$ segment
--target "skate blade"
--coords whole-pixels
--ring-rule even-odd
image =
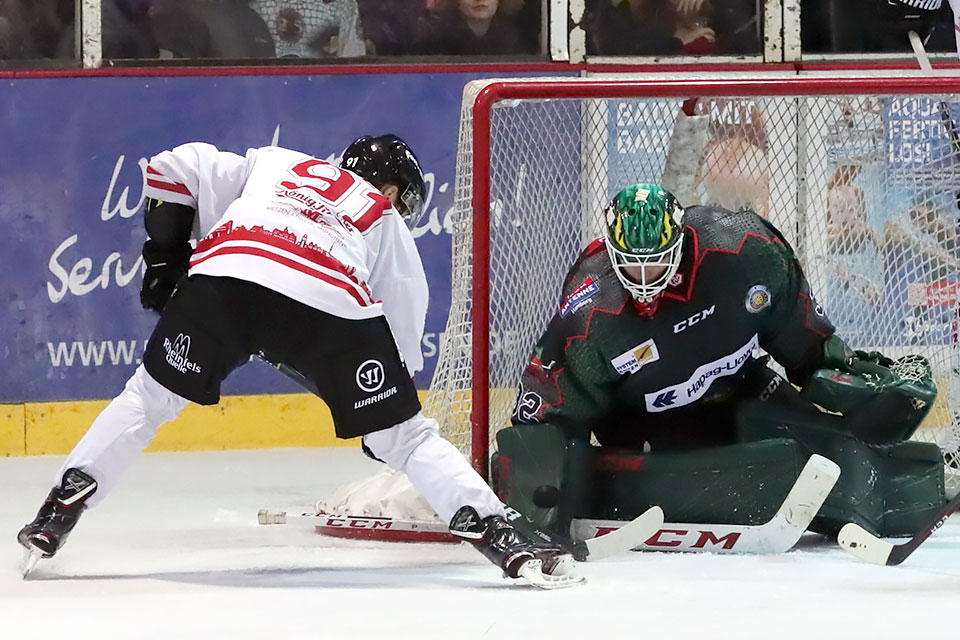
[[[527,562],[519,569],[519,577],[527,581],[527,583],[536,588],[548,590],[566,588],[585,583],[585,577],[580,574],[572,557],[559,559],[554,565],[551,573],[544,573],[541,559],[534,559]]]
[[[39,549],[35,547],[28,549],[24,549],[24,554],[22,566],[22,575],[23,579],[27,579],[29,575],[37,565],[39,561],[43,556],[43,552]]]

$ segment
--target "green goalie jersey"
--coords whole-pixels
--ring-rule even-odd
[[[791,381],[803,385],[820,362],[823,342],[835,331],[812,294],[793,249],[772,225],[751,211],[732,212],[712,207],[693,206],[686,209],[682,261],[652,318],[638,314],[631,296],[618,281],[602,238],[587,247],[566,277],[559,306],[523,374],[513,416],[514,424],[549,422],[581,436],[592,432],[602,445],[639,448],[650,442],[667,442],[673,448],[726,442],[732,428],[738,398],[759,396],[765,389],[752,386],[752,372],[763,365],[763,351],[784,367]]]

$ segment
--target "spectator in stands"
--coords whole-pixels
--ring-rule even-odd
[[[542,18],[542,0],[500,0],[500,13],[509,18],[516,27],[520,35],[522,47],[525,53],[537,54],[542,53],[544,46],[541,39],[543,29]]]
[[[710,23],[707,0],[588,0],[584,23],[587,34],[587,53],[594,55],[619,55],[648,56],[715,53],[716,34]]]
[[[758,3],[753,0],[714,0],[709,7],[709,24],[714,28],[717,40],[714,53],[726,55],[752,55],[761,54],[763,40],[761,15],[758,10]]]
[[[152,0],[102,0],[101,8],[102,38],[102,55],[104,59],[145,59],[158,57],[159,50],[152,33],[149,12]],[[75,28],[72,22],[63,32],[59,47],[59,58],[71,58],[74,52]]]
[[[500,11],[499,0],[450,0],[449,4],[441,5],[427,22],[423,40],[411,49],[412,53],[431,55],[500,55],[521,54],[526,52],[518,29],[511,19]]]
[[[249,0],[153,0],[149,12],[151,23],[161,57],[238,59],[243,58],[275,58],[275,47],[267,25],[251,6]]]
[[[73,28],[74,0],[0,0],[0,60],[15,60],[50,59],[61,57],[59,43],[65,34],[74,42]],[[68,59],[75,57],[73,47],[62,56]]]
[[[925,42],[927,50],[933,52],[954,51],[956,46],[953,25],[954,17],[948,3],[934,0],[804,0],[801,15],[801,29],[802,47],[805,52],[817,53],[912,52],[907,33],[911,30],[916,31]]]
[[[39,50],[24,16],[19,2],[1,2],[0,7],[0,60],[23,60],[36,59],[41,57]]]
[[[367,55],[386,56],[398,56],[410,54],[415,42],[423,36],[431,15],[428,11],[426,0],[359,0],[359,15],[367,41]]]
[[[362,36],[360,13],[357,0],[253,0],[252,6],[266,23],[272,35],[278,57],[307,58],[338,57],[359,57],[367,54],[367,45]]]

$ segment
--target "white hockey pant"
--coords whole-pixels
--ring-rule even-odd
[[[97,480],[98,488],[87,502],[88,507],[95,506],[112,490],[121,475],[150,443],[161,425],[175,419],[190,402],[165,388],[148,374],[142,363],[127,382],[123,391],[102,411],[70,454],[57,474],[55,482],[58,486],[66,469],[78,468]]]
[[[465,505],[473,506],[481,517],[497,514],[504,515],[503,505],[492,490],[452,444],[440,436],[437,422],[418,412],[415,416],[390,428],[365,435],[363,441],[373,454],[394,469],[406,474],[411,483],[430,505],[444,522],[448,523],[459,508]]]

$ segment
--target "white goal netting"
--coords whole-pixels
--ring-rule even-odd
[[[941,394],[917,437],[939,443],[949,457],[957,447],[956,340],[960,249],[957,198],[960,191],[960,141],[949,123],[960,89],[960,80],[908,78],[852,78],[718,81],[624,81],[555,79],[473,82],[465,89],[458,152],[453,237],[451,310],[425,412],[439,420],[444,434],[485,470],[488,444],[497,430],[509,424],[518,378],[557,304],[562,278],[584,245],[601,234],[600,211],[620,188],[639,181],[665,181],[684,203],[720,204],[729,208],[749,207],[768,217],[796,248],[815,293],[843,338],[856,349],[878,350],[894,358],[914,352],[930,358]],[[686,105],[702,125],[695,131],[675,131],[681,106],[692,95],[699,99]]]

